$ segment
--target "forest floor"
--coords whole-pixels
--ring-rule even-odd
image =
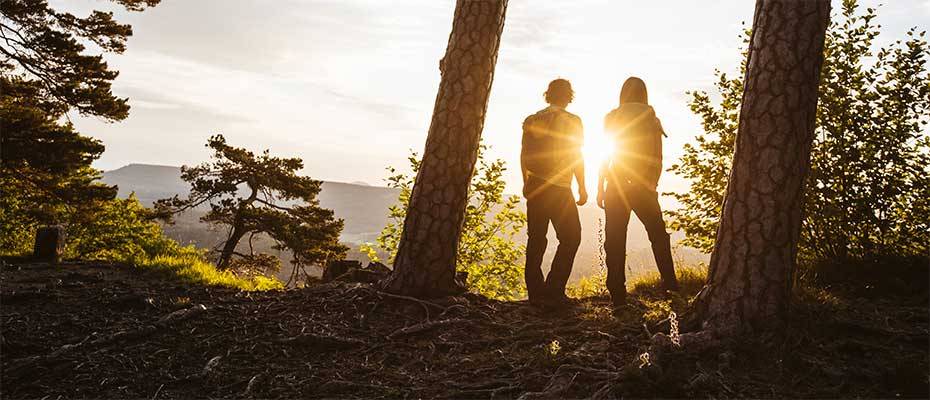
[[[322,284],[307,289],[248,293],[233,290],[180,284],[160,274],[122,265],[94,263],[66,263],[57,267],[44,264],[0,264],[0,357],[2,364],[0,395],[4,398],[266,398],[279,397],[374,398],[697,397],[928,398],[928,294],[894,298],[872,298],[813,291],[800,295],[786,334],[740,340],[723,350],[690,351],[683,349],[663,357],[662,365],[645,368],[641,374],[621,374],[624,367],[638,362],[650,343],[649,321],[657,319],[656,304],[670,304],[646,289],[634,294],[630,305],[615,315],[604,298],[590,298],[562,311],[542,311],[522,302],[499,302],[472,295],[429,302],[389,296],[361,283]]]

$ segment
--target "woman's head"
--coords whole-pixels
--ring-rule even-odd
[[[648,104],[648,96],[646,86],[643,80],[637,77],[629,77],[624,83],[622,87],[619,100],[620,104],[631,103],[637,103]]]
[[[546,102],[553,105],[564,106],[572,102],[574,95],[574,93],[569,80],[559,78],[552,81],[548,86],[547,90],[544,94]]]

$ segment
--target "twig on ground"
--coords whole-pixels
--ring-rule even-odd
[[[387,336],[388,341],[400,337],[414,334],[437,328],[443,326],[465,322],[465,320],[459,319],[449,319],[443,320],[426,322],[414,325],[399,329]]]
[[[446,310],[446,307],[440,305],[435,303],[407,296],[392,294],[387,292],[379,291],[377,293],[380,295],[393,298],[406,300],[416,302],[423,305],[434,307],[440,310]]]
[[[15,371],[24,371],[33,366],[58,359],[66,354],[86,347],[106,345],[126,339],[135,339],[145,337],[154,333],[160,329],[168,327],[175,323],[189,319],[200,314],[206,310],[205,305],[200,304],[170,313],[162,317],[152,325],[147,325],[135,330],[124,330],[89,341],[90,335],[78,343],[65,345],[48,354],[30,357],[12,361],[6,369],[9,374]]]
[[[346,337],[342,337],[331,335],[320,335],[309,333],[305,333],[299,335],[277,340],[278,343],[285,343],[305,345],[319,345],[340,348],[345,348],[368,345],[366,341],[358,339]]]

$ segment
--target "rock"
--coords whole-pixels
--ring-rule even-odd
[[[140,310],[155,306],[154,299],[140,294],[131,293],[116,297],[110,302],[110,306],[115,309],[126,310]]]
[[[369,283],[374,283],[379,281],[391,274],[390,268],[383,264],[378,262],[369,263],[367,267],[362,267],[361,261],[349,260],[338,261],[330,262],[323,271],[322,282],[327,283],[335,281],[346,282]]]
[[[43,226],[37,230],[33,256],[36,261],[45,262],[56,263],[60,262],[65,246],[65,230],[63,226],[59,225]]]
[[[328,283],[345,274],[351,269],[355,269],[356,270],[361,269],[362,265],[360,261],[352,260],[340,260],[329,262],[324,269],[322,276],[322,283]]]
[[[366,269],[351,268],[348,272],[336,278],[337,281],[347,282],[368,283],[374,283],[379,281],[388,275],[388,274],[383,273]]]
[[[367,265],[366,269],[375,273],[383,274],[388,275],[393,271],[384,264],[379,262],[371,262]]]

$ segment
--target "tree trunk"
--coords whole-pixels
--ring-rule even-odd
[[[234,226],[233,230],[224,245],[217,263],[217,267],[221,270],[225,270],[229,268],[233,256],[238,243],[246,232],[241,226],[241,222],[237,221],[238,225]]]
[[[238,243],[247,232],[244,225],[243,215],[257,198],[258,194],[258,190],[249,182],[249,187],[251,191],[250,197],[240,202],[239,206],[236,212],[232,226],[232,231],[226,241],[218,259],[217,266],[220,270],[225,270],[229,268],[233,256]]]
[[[480,137],[483,127],[508,0],[457,0],[453,24],[446,52],[440,63],[441,80],[421,165],[413,188],[392,275],[384,282],[385,290],[395,293],[423,297],[438,297],[462,292],[463,288],[455,280],[456,253],[463,222],[468,187],[474,171]]]
[[[723,333],[765,330],[780,326],[787,314],[800,231],[803,188],[809,168],[825,33],[829,18],[830,0],[757,0],[735,152],[716,240],[711,257],[707,284],[695,301],[694,315],[701,328]]]

